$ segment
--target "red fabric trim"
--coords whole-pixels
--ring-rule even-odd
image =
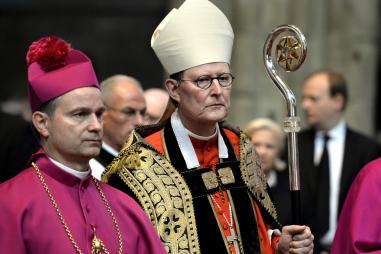
[[[206,167],[210,166],[214,169],[214,165],[219,162],[218,155],[218,147],[217,136],[208,141],[197,140],[191,137],[191,140],[194,147],[201,166],[202,167]],[[276,245],[280,238],[279,236],[272,236],[271,244],[267,232],[270,228],[270,226],[266,224],[263,219],[259,208],[255,201],[253,203],[257,217],[258,232],[260,239],[261,249],[264,254],[276,253]],[[146,137],[145,140],[158,150],[164,156],[164,149],[162,139],[162,130],[161,130]],[[234,149],[236,155],[238,159],[240,155],[239,151],[240,137],[234,132],[225,128],[224,130]],[[226,215],[230,214],[228,207],[227,202],[222,203],[220,193],[225,200],[228,200],[227,191],[222,192],[214,193],[214,197]],[[225,225],[226,223],[221,213],[218,213],[217,216],[221,225]],[[229,230],[224,230],[224,235],[229,237],[230,233]],[[231,246],[232,254],[235,254],[233,246]],[[216,211],[220,210],[216,205]]]
[[[269,254],[276,253],[276,244],[279,240],[279,237],[275,236],[272,239],[271,244],[267,232],[270,228],[270,226],[266,224],[265,223],[263,219],[259,208],[255,201],[253,203],[257,218],[258,232],[260,239],[261,249],[261,253],[265,254]]]
[[[160,153],[164,156],[164,149],[162,139],[162,135],[161,135],[164,130],[164,129],[161,130],[156,132],[150,135],[145,138],[144,139],[151,145]]]

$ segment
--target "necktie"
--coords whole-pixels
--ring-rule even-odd
[[[327,232],[329,228],[329,203],[330,181],[329,158],[327,144],[329,140],[329,136],[325,133],[324,138],[323,150],[320,162],[317,168],[318,172],[317,177],[318,175],[317,181],[319,181],[318,186],[318,198],[317,202],[318,224],[318,234],[321,236]]]

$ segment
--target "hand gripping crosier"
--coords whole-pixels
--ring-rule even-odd
[[[296,100],[292,91],[279,76],[273,61],[273,54],[275,51],[276,61],[278,66],[287,72],[295,71],[302,65],[306,57],[307,47],[305,37],[297,27],[292,25],[281,25],[273,30],[268,36],[264,46],[263,54],[266,71],[285,99],[287,108],[287,115],[284,121],[284,130],[287,134],[288,153],[289,176],[291,197],[292,215],[293,224],[301,224],[301,218],[300,182],[298,159],[297,133],[300,129],[300,120],[296,113]],[[273,46],[274,42],[278,42],[274,48]],[[283,34],[283,36],[279,40],[278,37]]]

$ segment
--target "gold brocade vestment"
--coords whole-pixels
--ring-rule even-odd
[[[173,164],[179,164],[168,158],[171,156],[164,156],[155,148],[143,139],[139,132],[133,132],[125,146],[115,160],[107,168],[102,178],[118,188],[125,190],[127,185],[127,192],[132,193],[147,213],[158,232],[162,241],[169,253],[206,253],[203,249],[203,241],[200,228],[205,226],[202,217],[207,213],[200,214],[199,198],[205,198],[209,193],[200,192],[194,188],[193,183],[199,180],[203,188],[207,189],[202,177],[192,175],[191,182],[187,176],[187,172],[179,171]],[[233,171],[237,179],[241,179],[242,187],[236,188],[247,194],[247,204],[252,203],[253,199],[258,203],[273,225],[277,225],[276,211],[267,192],[265,177],[258,165],[253,147],[249,139],[242,132],[239,137],[241,161],[237,161],[237,168]],[[171,144],[164,138],[164,133],[162,129],[160,135],[162,139],[166,155]],[[245,251],[244,243],[243,253],[260,253]],[[250,220],[255,222],[255,214]],[[245,233],[245,229],[241,227],[241,233]],[[117,178],[119,183],[112,183]],[[235,223],[239,226],[239,219]],[[208,219],[215,221],[212,217]],[[251,227],[256,228],[256,224]],[[235,202],[236,206],[240,203]]]

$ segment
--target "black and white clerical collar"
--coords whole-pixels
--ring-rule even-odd
[[[186,164],[187,168],[190,169],[195,168],[200,166],[197,156],[191,141],[190,136],[200,140],[208,140],[215,136],[217,132],[218,138],[218,145],[219,157],[220,159],[224,158],[228,158],[228,150],[226,145],[220,132],[219,126],[216,122],[216,133],[210,136],[204,137],[193,133],[184,127],[182,123],[177,110],[171,115],[171,123],[173,130],[175,136],[181,152]]]

